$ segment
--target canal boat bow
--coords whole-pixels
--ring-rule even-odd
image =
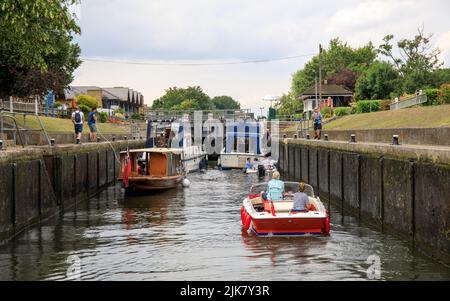
[[[252,232],[259,236],[276,235],[329,235],[330,231],[330,221],[328,213],[319,197],[314,195],[313,189],[310,185],[306,185],[305,193],[307,193],[309,200],[308,212],[290,213],[293,206],[293,195],[298,189],[298,183],[292,182],[285,182],[285,188],[284,199],[280,201],[271,201],[263,200],[261,191],[267,191],[267,183],[262,183],[253,185],[248,196],[244,200],[241,209],[241,219],[244,230]]]

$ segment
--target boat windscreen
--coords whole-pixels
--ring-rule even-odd
[[[284,192],[289,193],[295,193],[299,191],[299,183],[295,182],[284,182],[284,186],[285,186]],[[250,194],[255,195],[260,193],[263,191],[267,191],[267,187],[268,183],[260,183],[252,186],[250,193]],[[311,185],[305,184],[305,192],[308,196],[313,197],[314,197],[314,191]]]

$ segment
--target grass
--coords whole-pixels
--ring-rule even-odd
[[[369,113],[345,116],[329,123],[324,126],[324,129],[329,130],[367,129],[409,128],[425,128],[450,127],[450,105],[442,105],[438,106],[433,106],[402,109],[391,111],[384,111]]]
[[[324,125],[324,130],[353,130],[364,129],[417,128],[427,128],[450,127],[450,105],[440,105],[438,106],[433,106],[410,108],[402,109],[391,111],[384,111],[369,113],[349,115],[341,117]],[[294,131],[297,127],[293,126],[285,131]]]
[[[73,122],[69,119],[65,119],[46,117],[41,116],[40,118],[46,131],[49,132],[59,132],[61,133],[68,132],[72,133],[74,130]],[[130,132],[130,125],[123,125],[108,123],[97,123],[97,127],[99,131],[104,134],[126,134]],[[25,123],[22,116],[18,115],[16,116],[19,126],[29,129],[39,129],[41,128],[37,119],[37,118],[32,115],[27,115]],[[87,123],[84,124],[87,130]],[[10,120],[5,119],[6,122]]]

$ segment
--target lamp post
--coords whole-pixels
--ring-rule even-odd
[[[260,117],[261,115],[261,120],[263,116],[263,113],[264,107],[260,107],[261,113]]]

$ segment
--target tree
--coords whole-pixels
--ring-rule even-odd
[[[327,77],[327,79],[328,83],[333,84],[339,85],[345,88],[350,91],[354,91],[357,79],[357,74],[351,70],[346,68],[339,72],[335,73],[334,73]]]
[[[16,0],[14,1],[1,1],[0,6],[0,96],[15,94],[22,95],[38,94],[44,92],[48,89],[52,89],[58,92],[72,81],[72,72],[82,63],[79,59],[80,47],[72,42],[74,34],[80,34],[80,29],[76,23],[74,15],[69,12],[69,6],[77,4],[78,0]]]
[[[300,114],[303,112],[303,102],[300,100],[295,99],[295,98],[291,93],[287,94],[283,94],[280,99],[279,101],[275,106],[276,111],[277,109],[277,114],[278,116],[282,116]]]
[[[366,46],[358,48],[352,48],[346,43],[342,42],[339,38],[331,39],[328,49],[324,49],[322,53],[322,77],[325,78],[334,74],[338,74],[347,69],[355,73],[357,76],[363,73],[374,61],[376,59],[377,53],[375,48],[370,41]],[[293,76],[291,90],[294,96],[298,96],[315,83],[315,79],[319,77],[318,71],[319,69],[319,55],[317,55],[305,64],[304,68],[297,71]]]
[[[204,93],[200,86],[195,86],[197,87],[179,88],[175,87],[167,89],[165,95],[157,99],[153,102],[152,109],[181,110],[209,110],[215,108],[209,96]]]
[[[397,45],[399,56],[395,56],[392,41],[394,37],[392,34],[385,36],[383,39],[384,44],[380,45],[378,49],[379,53],[389,58],[396,68],[403,80],[403,89],[408,92],[412,93],[419,89],[431,86],[433,83],[433,73],[443,65],[439,60],[438,55],[442,52],[436,48],[432,49],[430,42],[433,34],[425,34],[423,28],[419,28],[416,36],[412,39],[402,39],[396,43]]]
[[[355,90],[355,95],[357,99],[390,99],[391,93],[398,92],[401,85],[401,83],[398,72],[393,66],[393,65],[387,62],[377,61],[371,65],[367,71],[362,75],[358,79]]]
[[[216,109],[221,110],[232,109],[236,109],[234,110],[240,109],[240,103],[229,96],[217,96],[212,99],[212,102]]]

